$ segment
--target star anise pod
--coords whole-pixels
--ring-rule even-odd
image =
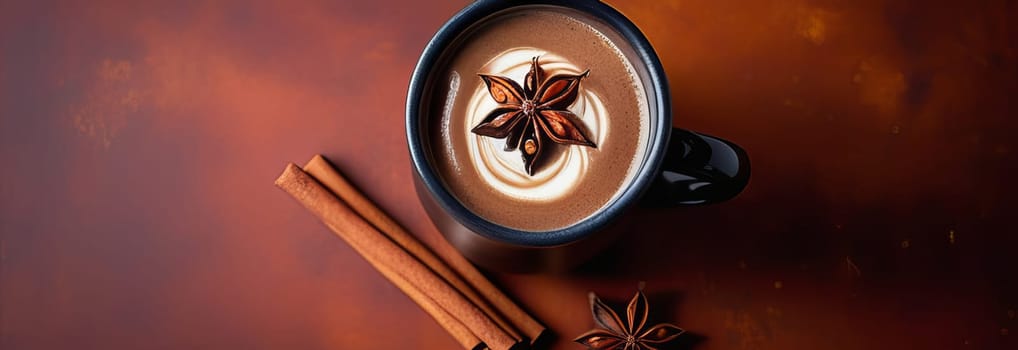
[[[485,83],[490,95],[499,105],[471,130],[476,134],[506,140],[505,151],[520,150],[527,173],[533,176],[535,163],[542,153],[542,141],[548,139],[559,144],[568,144],[597,147],[581,130],[582,123],[577,116],[567,109],[578,97],[580,80],[588,75],[588,70],[579,75],[561,74],[545,79],[545,73],[538,63],[538,57],[534,57],[529,71],[525,77],[523,86],[508,78],[494,75],[478,74]]]
[[[589,296],[594,321],[601,329],[593,329],[573,340],[591,349],[602,350],[655,350],[657,345],[670,341],[682,334],[684,330],[672,324],[663,323],[644,329],[648,311],[648,303],[642,290],[638,290],[627,307],[627,322],[623,323],[619,316],[592,293]]]

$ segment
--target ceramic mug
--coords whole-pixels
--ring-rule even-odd
[[[471,261],[490,269],[521,272],[566,270],[585,260],[626,230],[614,224],[629,210],[638,204],[658,206],[694,205],[714,203],[730,199],[742,191],[749,179],[749,162],[746,153],[738,146],[722,139],[673,128],[669,86],[659,59],[648,41],[635,25],[615,9],[598,1],[541,0],[532,1],[481,0],[467,6],[442,26],[427,45],[412,75],[406,106],[406,131],[417,194],[430,218],[444,236]],[[627,58],[639,74],[647,95],[651,121],[649,146],[635,176],[615,199],[594,215],[564,228],[540,232],[523,231],[497,224],[475,214],[452,195],[431,163],[427,142],[426,90],[444,52],[450,48],[458,36],[476,23],[504,11],[517,10],[529,6],[557,6],[579,11],[601,21],[623,38],[635,54]]]

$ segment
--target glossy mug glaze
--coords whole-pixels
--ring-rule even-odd
[[[432,221],[449,241],[475,263],[493,269],[522,272],[563,270],[581,263],[625,229],[613,224],[636,204],[665,205],[706,204],[725,200],[738,194],[748,181],[749,165],[744,151],[728,141],[673,128],[668,83],[655,52],[637,27],[613,8],[595,1],[475,1],[447,22],[426,47],[411,79],[406,112],[406,128],[417,193]],[[531,76],[546,76],[546,82],[569,76],[580,86],[590,84],[590,89],[570,95],[569,108],[558,106],[580,127],[571,141],[558,138],[565,133],[554,121],[535,119],[543,115],[528,106],[533,125],[524,125],[504,139],[518,144],[468,133],[486,111],[499,106],[490,101],[479,113],[477,106],[493,98],[505,100],[504,92],[492,89],[490,73],[509,73],[516,62],[531,62],[515,70],[521,82],[514,106],[519,107],[536,92],[528,91]],[[494,48],[499,55],[480,67],[481,72],[448,72],[447,65],[470,52],[464,43],[483,27],[501,25],[501,18],[549,17],[561,14],[564,21],[580,21],[569,26],[544,30],[530,40],[514,40],[512,47]],[[540,47],[548,46],[547,37],[582,37],[567,31],[588,23],[618,54],[622,63],[611,70],[596,63],[584,73],[568,60]],[[530,168],[534,149],[531,138],[563,153],[536,171]],[[449,117],[452,102],[439,106],[446,93],[451,101],[460,92],[473,108],[459,108],[469,121]],[[537,222],[512,221],[491,210],[499,205],[523,213]],[[588,79],[589,75],[603,79],[626,71],[636,85],[626,87],[617,75],[610,85]],[[571,198],[570,194],[587,205],[585,211],[569,210],[554,200]],[[607,154],[587,181],[582,181],[585,165]],[[566,46],[561,50],[581,63],[600,51],[585,55]],[[449,163],[459,161],[473,167],[467,173],[449,173]],[[503,163],[521,173],[498,174],[490,163]],[[560,173],[570,174],[564,183],[551,186],[539,181],[553,182]],[[623,94],[628,92],[639,105],[626,104]],[[487,150],[483,157],[496,161],[477,161],[480,150]],[[480,85],[474,73],[480,74],[487,85]],[[497,202],[485,203],[485,193]],[[600,196],[582,196],[588,192],[604,194]],[[459,143],[451,142],[450,129]],[[625,141],[628,134],[639,141]],[[637,142],[633,148],[619,146]],[[511,163],[521,155],[523,162]],[[500,62],[510,56],[514,62]],[[532,74],[536,68],[545,74]]]

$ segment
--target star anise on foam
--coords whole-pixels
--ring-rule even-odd
[[[595,350],[655,350],[657,345],[671,341],[684,332],[684,330],[672,324],[663,323],[644,329],[648,312],[648,302],[641,289],[636,293],[626,308],[627,320],[624,324],[617,314],[603,303],[593,292],[589,296],[594,322],[603,329],[594,329],[577,337],[574,341]]]
[[[522,87],[517,82],[502,76],[478,74],[485,83],[490,95],[499,105],[471,130],[476,134],[506,140],[505,151],[520,150],[527,173],[532,176],[535,172],[534,165],[541,155],[544,148],[541,143],[547,139],[559,144],[597,147],[581,130],[582,123],[576,115],[567,109],[578,97],[580,80],[588,75],[589,70],[578,75],[558,74],[545,79],[545,73],[538,63],[538,57],[534,57]]]

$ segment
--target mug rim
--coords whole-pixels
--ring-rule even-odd
[[[430,195],[443,211],[472,232],[498,242],[515,245],[539,247],[553,247],[573,243],[604,229],[640,200],[657,177],[667,148],[672,127],[671,98],[666,77],[658,56],[642,32],[625,16],[613,8],[599,1],[564,0],[509,1],[501,0],[479,0],[467,6],[451,18],[439,29],[426,46],[413,72],[408,90],[405,117],[408,146],[413,170]],[[615,199],[593,214],[567,227],[544,231],[529,231],[506,227],[483,218],[464,206],[444,185],[441,178],[430,164],[422,135],[421,114],[422,97],[430,75],[447,47],[454,43],[460,33],[489,16],[511,8],[531,5],[546,5],[563,7],[580,11],[604,22],[626,40],[646,69],[651,91],[656,97],[652,106],[657,112],[651,115],[652,121],[657,123],[658,127],[651,131],[650,140],[643,164],[627,187]]]

